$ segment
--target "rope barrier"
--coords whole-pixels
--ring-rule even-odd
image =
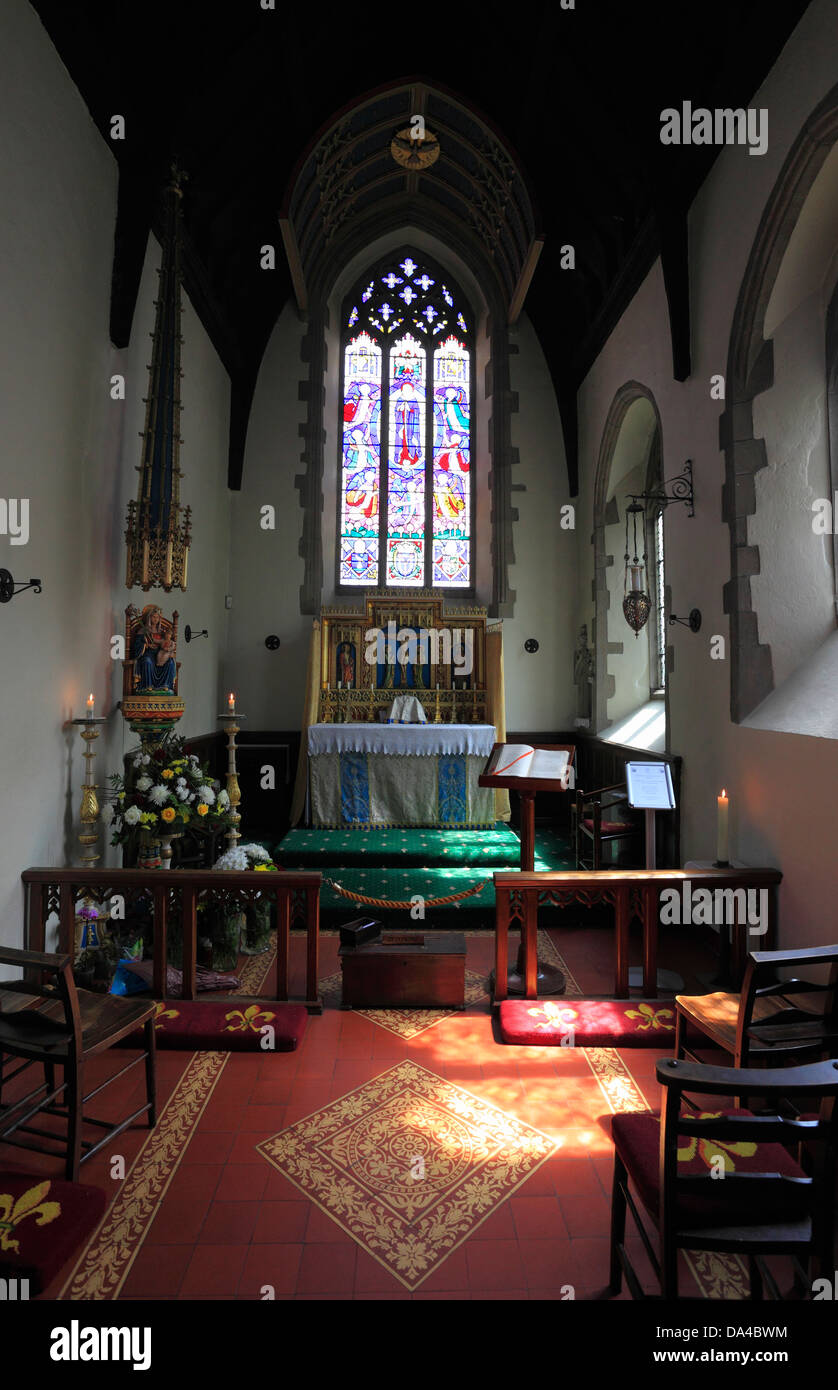
[[[415,906],[414,900],[393,900],[369,897],[344,888],[333,880],[325,877],[324,882],[341,896],[363,905],[379,908],[408,910]],[[478,894],[492,881],[487,879],[459,893],[431,899],[423,899],[424,906],[433,908],[450,904]]]

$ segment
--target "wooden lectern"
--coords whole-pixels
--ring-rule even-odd
[[[520,799],[521,843],[520,867],[523,872],[534,872],[535,842],[535,796],[540,791],[554,792],[568,790],[563,778],[526,777],[493,772],[507,746],[503,743],[495,743],[485,768],[478,780],[479,786],[506,789],[518,793]],[[537,995],[560,994],[564,992],[565,980],[561,971],[545,962],[537,961]],[[525,995],[525,969],[523,938],[515,968],[509,972],[508,991],[509,995]],[[560,744],[556,745],[532,745],[535,751],[564,752],[568,753],[567,770],[572,768],[576,750],[574,745]]]

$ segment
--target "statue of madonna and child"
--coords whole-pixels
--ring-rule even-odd
[[[174,693],[176,677],[175,644],[171,635],[171,624],[164,619],[161,608],[150,603],[142,609],[132,635],[130,655],[133,662],[133,688],[135,694],[160,693]]]

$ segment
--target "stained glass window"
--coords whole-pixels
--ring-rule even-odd
[[[438,268],[420,255],[406,252],[366,273],[345,303],[343,319],[343,409],[338,578],[341,587],[469,588],[472,583],[471,383],[472,373],[471,309],[450,278],[443,284]]]

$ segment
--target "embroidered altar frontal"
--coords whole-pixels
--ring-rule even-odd
[[[317,828],[419,826],[478,829],[493,828],[495,821],[494,791],[477,785],[494,741],[494,728],[490,725],[419,725],[411,726],[339,725],[323,724],[309,728],[310,791],[312,824]]]
[[[486,760],[484,756],[458,754],[421,756],[345,752],[321,755],[310,759],[312,824],[317,828],[414,826],[453,827],[464,829],[493,828],[495,819],[494,791],[477,785]]]

